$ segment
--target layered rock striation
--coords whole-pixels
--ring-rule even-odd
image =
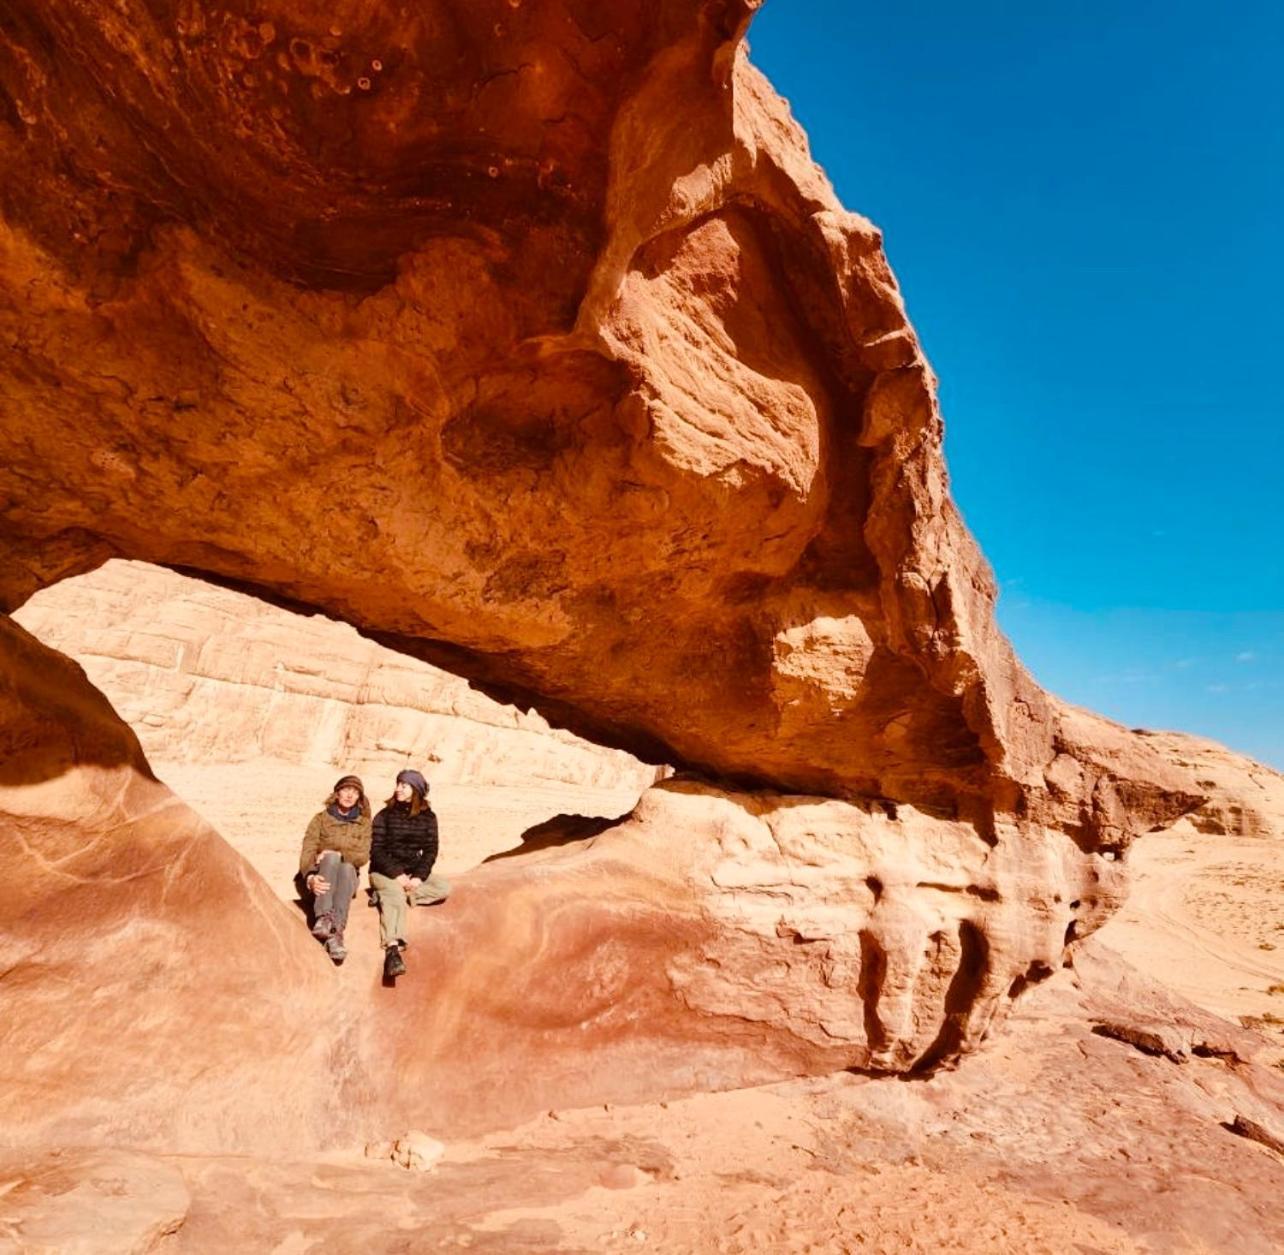
[[[993,621],[994,581],[949,498],[934,385],[872,224],[840,206],[785,106],[744,55],[748,0],[524,4],[439,0],[407,10],[356,5],[16,4],[0,24],[0,383],[0,601],[12,611],[39,589],[116,556],[158,563],[328,615],[610,744],[686,770],[611,832],[485,870],[448,911],[455,990],[425,1023],[408,1015],[357,1052],[413,1069],[443,1050],[468,1059],[456,1102],[503,1069],[496,1042],[468,1013],[484,994],[530,1048],[529,1092],[547,1101],[634,1084],[676,1089],[841,1066],[926,1069],[966,1048],[1118,900],[1128,840],[1203,803],[1198,786],[1143,739],[1055,703],[1024,672]],[[90,751],[59,762],[24,756],[6,812],[21,817],[69,771],[109,767],[124,797],[143,764]],[[140,1040],[198,1076],[211,1063],[160,995]],[[235,911],[248,879],[225,853],[209,854],[202,892]],[[58,1037],[47,1009],[19,997],[4,1019],[35,1048]],[[35,899],[0,916],[17,941],[15,971],[32,970]],[[10,717],[75,722],[75,707],[20,692]],[[307,983],[263,971],[262,997],[299,998]],[[563,1061],[567,1042],[601,1069],[587,1089]],[[61,928],[93,927],[100,889],[85,876],[86,905]],[[251,918],[242,936],[268,938],[298,921]],[[691,1041],[717,1042],[718,1066],[689,1066]],[[527,917],[552,931],[532,949],[511,922]],[[6,632],[10,668],[26,667],[23,638]],[[529,991],[564,991],[547,1016]],[[101,852],[135,830],[124,817]]]
[[[143,564],[115,560],[94,572],[62,582],[30,599],[14,618],[38,639],[76,659],[136,733],[150,762],[230,764],[265,759],[301,765],[394,772],[406,764],[428,767],[434,782],[498,785],[545,782],[640,791],[657,778],[658,768],[551,727],[537,714],[498,704],[452,674],[387,649],[322,616],[303,617],[238,593]]]

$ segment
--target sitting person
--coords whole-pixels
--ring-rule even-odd
[[[305,895],[311,898],[314,936],[324,942],[328,954],[337,966],[347,955],[344,936],[351,900],[356,895],[359,870],[369,859],[372,836],[371,809],[360,779],[354,775],[346,775],[336,783],[322,810],[309,823],[301,848],[299,880]]]
[[[426,905],[446,899],[450,886],[442,877],[431,875],[438,851],[438,820],[427,800],[429,786],[424,776],[416,770],[404,770],[397,775],[394,793],[374,819],[369,881],[378,898],[381,942],[385,948],[384,977],[393,978],[404,973],[405,919],[408,906]]]

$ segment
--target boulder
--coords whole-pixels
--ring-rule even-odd
[[[390,1157],[400,1166],[408,1170],[419,1172],[430,1172],[434,1170],[446,1152],[446,1147],[440,1142],[419,1131],[410,1131],[394,1143]]]
[[[6,618],[0,621],[0,835],[9,865],[0,917],[0,1145],[115,1143],[176,1149],[217,1146],[232,1149],[325,1141],[344,1120],[322,1103],[338,1075],[359,1096],[363,1079],[344,1031],[318,1033],[336,997],[326,961],[295,914],[202,819],[151,776],[136,739],[74,663],[41,645]]]

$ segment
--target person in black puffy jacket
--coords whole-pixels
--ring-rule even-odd
[[[385,952],[384,976],[393,978],[404,973],[405,920],[409,906],[428,905],[445,900],[451,887],[444,878],[432,874],[438,850],[438,823],[427,797],[429,786],[424,776],[416,770],[404,770],[397,775],[394,793],[374,819],[369,878],[369,883],[376,892],[380,916],[380,933]]]

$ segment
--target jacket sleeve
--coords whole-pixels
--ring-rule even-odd
[[[299,866],[300,875],[306,876],[316,868],[319,854],[321,837],[321,817],[319,813],[311,820],[306,831],[301,848]]]
[[[438,853],[438,823],[435,811],[429,810],[425,812],[426,817],[425,832],[423,849],[412,874],[421,880],[426,879],[431,873]]]
[[[363,818],[354,825],[357,829],[351,847],[349,861],[354,867],[359,869],[369,861],[372,842],[372,828],[371,821]]]
[[[387,869],[386,856],[387,858],[386,845],[387,836],[386,827],[386,808],[378,813],[374,818],[372,826],[372,837],[370,853],[370,872],[387,876],[392,874]]]

